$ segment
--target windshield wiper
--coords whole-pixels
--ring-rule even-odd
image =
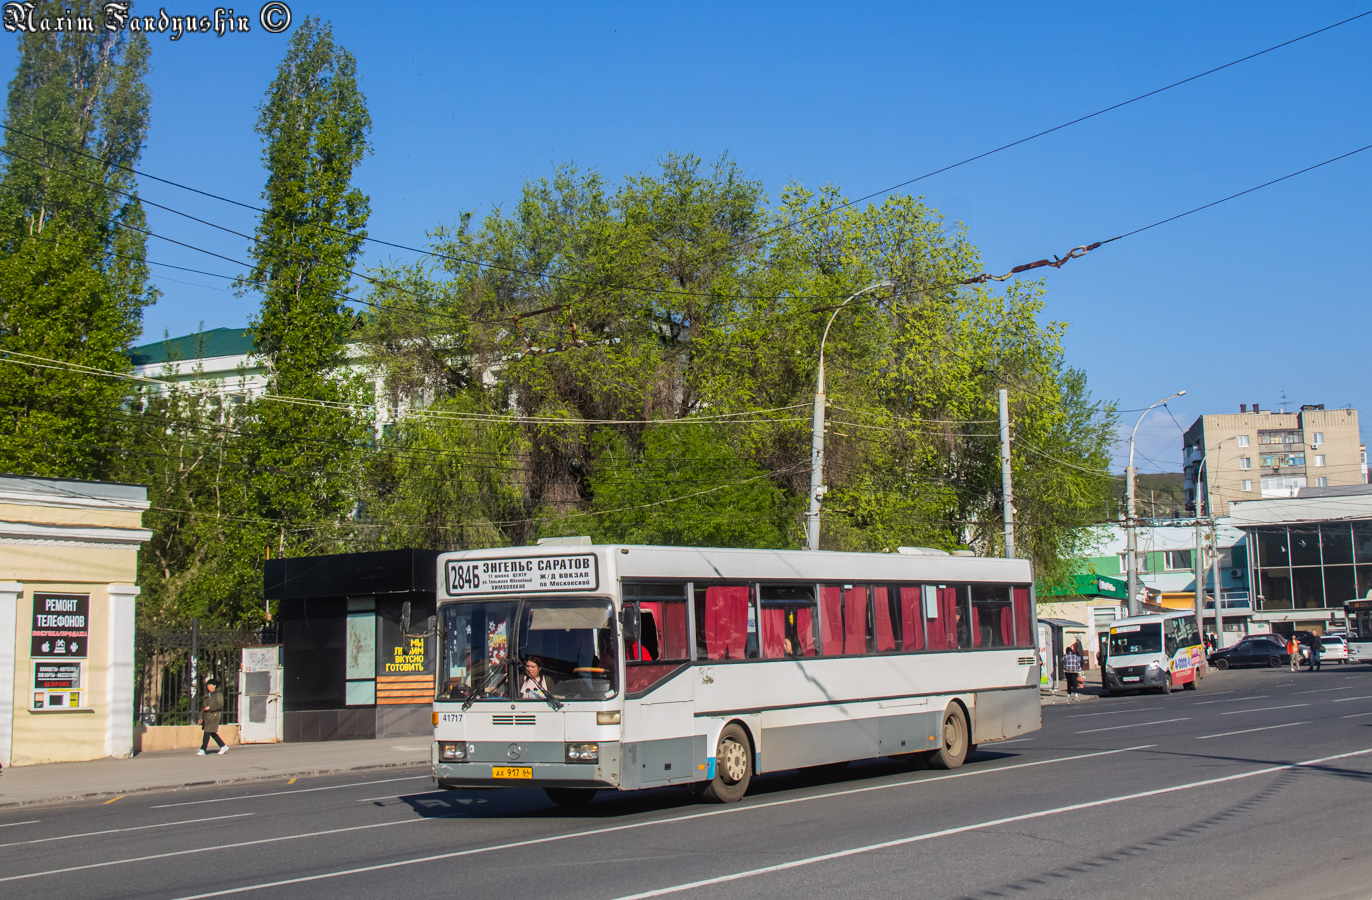
[[[546,701],[554,711],[558,711],[562,708],[563,704],[551,695],[551,693],[536,685],[534,689],[537,695]]]
[[[505,666],[502,665],[491,670],[479,689],[469,692],[464,702],[462,708],[464,712],[468,710],[477,698],[479,696],[484,694],[498,675],[504,675]]]

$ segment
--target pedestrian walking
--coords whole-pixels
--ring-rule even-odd
[[[1309,645],[1309,671],[1313,672],[1320,671],[1321,667],[1321,646],[1320,639],[1317,635],[1311,637]]]
[[[1296,672],[1300,663],[1301,651],[1301,647],[1300,642],[1293,636],[1288,639],[1286,646],[1286,651],[1289,655],[1290,669],[1292,672]]]
[[[219,745],[218,755],[222,755],[228,752],[228,746],[217,733],[224,706],[224,699],[217,689],[219,685],[218,680],[212,677],[206,681],[203,711],[199,722],[203,729],[202,745],[196,754],[200,756],[206,755],[211,738]]]
[[[1078,699],[1082,658],[1075,645],[1068,647],[1062,658],[1062,665],[1066,680],[1068,697],[1069,701],[1074,701]]]

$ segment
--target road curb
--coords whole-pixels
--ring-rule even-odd
[[[42,797],[29,800],[6,800],[0,794],[0,810],[13,809],[62,803],[71,803],[105,799],[136,794],[160,792],[173,793],[199,787],[266,782],[289,778],[312,777],[353,772],[381,771],[398,768],[429,765],[428,759],[402,762],[372,764],[361,766],[344,766],[303,771],[237,776],[182,783],[175,785],[158,785]],[[0,788],[3,788],[3,774],[0,772]]]

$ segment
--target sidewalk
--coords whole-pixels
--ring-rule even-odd
[[[1102,694],[1101,673],[1099,668],[1093,668],[1082,672],[1078,702],[1094,701],[1099,700]],[[1067,696],[1065,680],[1058,681],[1053,692],[1041,688],[1041,704],[1045,706],[1062,704],[1071,702]]]
[[[360,770],[423,764],[430,760],[430,743],[425,735],[398,738],[300,743],[233,745],[226,755],[197,756],[194,750],[146,752],[129,759],[112,759],[24,766],[6,766],[0,774],[0,809],[65,801],[105,799],[142,791],[175,790],[193,786],[281,779]]]

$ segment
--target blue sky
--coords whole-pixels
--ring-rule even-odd
[[[1366,11],[1359,3],[752,3],[291,3],[296,22],[315,13],[331,20],[337,40],[355,54],[374,123],[374,151],[355,179],[372,200],[371,236],[422,247],[432,227],[512,202],[523,183],[568,162],[617,177],[651,168],[663,153],[730,154],[775,196],[787,182],[838,183],[850,196],[868,194]],[[1364,349],[1372,317],[1365,263],[1372,232],[1372,150],[1108,246],[1046,275],[1048,316],[1068,322],[1068,361],[1087,372],[1096,396],[1119,401],[1127,435],[1142,408],[1182,387],[1189,394],[1151,415],[1138,430],[1140,471],[1180,470],[1180,430],[1201,413],[1237,411],[1239,403],[1352,405],[1372,416]],[[963,222],[993,273],[1132,230],[1372,143],[1372,15],[1221,72],[911,186],[950,219]],[[143,171],[255,204],[264,181],[255,112],[285,48],[286,35],[253,34],[153,39],[153,118]],[[163,298],[146,315],[145,340],[247,322],[257,298],[235,296],[222,280],[152,266]],[[256,222],[246,210],[145,180],[143,196],[249,234]],[[245,241],[152,209],[151,229],[236,259],[246,258]],[[232,275],[242,270],[193,251],[151,239],[149,259]],[[0,70],[13,72],[16,36],[0,31]],[[168,2],[168,13],[213,13],[213,4]],[[372,244],[363,263],[402,257]],[[258,3],[235,9],[256,19]]]

